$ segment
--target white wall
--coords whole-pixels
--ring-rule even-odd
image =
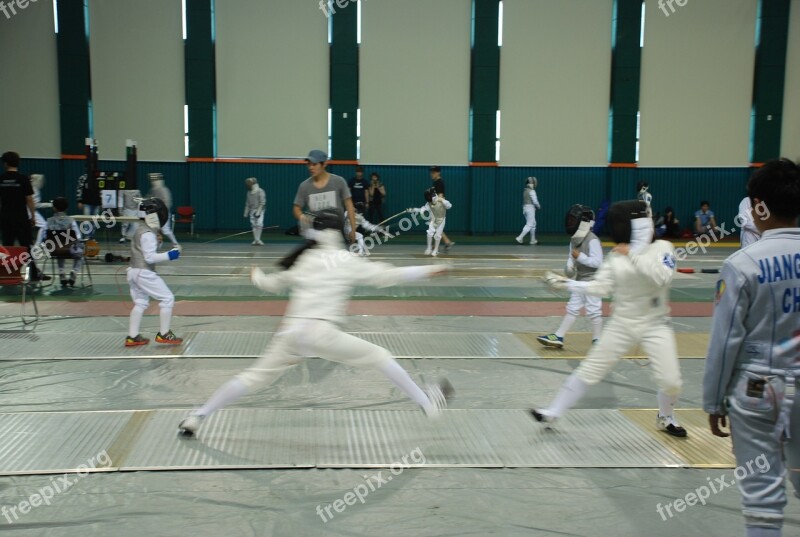
[[[787,65],[784,95],[784,103],[782,123],[781,155],[800,162],[800,0],[792,0],[790,15],[789,37],[786,64]]]
[[[642,57],[640,108],[641,112],[640,166],[682,166],[723,167],[748,165],[754,67],[757,0],[693,0],[665,15],[659,8],[657,0],[646,0],[645,42]]]
[[[98,141],[101,160],[125,160],[125,139],[132,139],[138,142],[138,157],[144,161],[184,161],[184,107],[185,101],[184,64],[180,0],[89,0],[90,46],[94,135]]]
[[[328,21],[316,2],[305,0],[217,0],[215,4],[216,14],[216,47],[218,155],[230,157],[304,157],[311,148],[327,149],[327,112],[329,105],[329,68]]]
[[[60,158],[60,130],[56,36],[54,30],[53,6],[51,1],[41,0],[35,3],[29,3],[25,9],[16,8],[16,16],[7,6],[8,18],[0,12],[0,94],[0,153],[11,150],[19,152],[22,157]]]
[[[500,161],[502,165],[606,165],[608,161],[608,127],[610,99],[612,0],[504,0],[504,21],[500,71],[501,146]]]
[[[469,160],[469,114],[471,23],[471,0],[370,0],[362,3],[362,39],[360,57],[361,161],[373,164],[437,164],[466,165]]]

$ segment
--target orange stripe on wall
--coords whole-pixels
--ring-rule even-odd
[[[637,168],[639,164],[635,163],[609,163],[609,167],[614,168]]]

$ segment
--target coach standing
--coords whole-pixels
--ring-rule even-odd
[[[36,225],[35,218],[36,210],[30,178],[18,172],[20,157],[17,152],[5,152],[1,158],[5,172],[0,176],[0,225],[2,237],[2,245],[7,246],[14,246],[15,240],[29,251],[33,240],[33,229]],[[31,260],[31,264],[33,271],[34,279],[51,279],[43,276]]]

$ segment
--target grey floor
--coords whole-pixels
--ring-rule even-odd
[[[640,536],[743,535],[738,490],[730,486],[701,504],[663,518],[657,510],[718,478],[732,479],[732,469],[620,468],[472,468],[468,467],[408,468],[392,475],[388,468],[284,469],[101,472],[85,474],[0,476],[3,506],[12,507],[57,484],[65,490],[16,518],[0,510],[0,530],[9,535],[226,536],[384,535],[389,536],[497,535]],[[196,407],[222,382],[251,362],[251,357],[138,357],[109,351],[103,359],[63,357],[53,338],[103,337],[125,331],[126,318],[44,318],[32,332],[22,332],[11,323],[0,328],[0,388],[0,423],[5,414],[137,410],[180,411]],[[420,380],[446,375],[458,390],[451,409],[467,411],[519,410],[547,402],[579,361],[525,356],[508,357],[488,346],[485,356],[399,358],[400,363]],[[232,409],[371,411],[414,411],[414,407],[376,372],[353,369],[311,358],[281,378],[274,387],[245,397]],[[181,298],[231,293],[237,298],[248,292],[240,274],[253,262],[270,263],[289,247],[283,244],[255,252],[242,244],[194,247],[187,243],[183,264],[171,266],[166,278]],[[396,337],[413,333],[469,334],[547,332],[558,326],[559,317],[393,316],[362,316],[348,318],[347,331]],[[653,408],[655,394],[646,362],[625,359],[581,403],[578,409]],[[412,290],[386,290],[384,298],[419,296],[472,298],[464,289],[477,287],[492,290],[488,299],[501,300],[522,290],[541,300],[564,300],[546,291],[536,279],[514,278],[451,277],[417,286]],[[562,249],[489,246],[467,246],[450,260],[457,269],[540,269],[560,266]],[[279,318],[194,316],[174,319],[177,333],[254,333],[274,331]],[[699,408],[701,400],[702,359],[681,360],[685,386],[681,407]],[[715,276],[699,274],[677,278],[673,293],[695,302],[713,292]],[[118,294],[118,267],[99,265],[95,271],[96,288],[84,300]],[[373,257],[402,264],[425,263],[412,247],[388,245]],[[790,498],[784,535],[800,535],[800,500]],[[677,332],[708,332],[709,318],[674,318]],[[34,337],[46,348],[23,355],[12,346]],[[718,266],[728,251],[720,249],[697,261],[697,266]],[[574,444],[588,441],[588,433],[574,428]],[[479,259],[482,254],[514,257],[510,259]],[[574,330],[588,331],[588,324],[581,318]],[[145,326],[153,329],[158,319],[147,316]],[[530,437],[544,433],[531,422]],[[321,443],[332,433],[320,427]],[[230,430],[230,443],[240,437]],[[6,437],[6,447],[19,439]],[[20,430],[17,435],[42,433]],[[0,444],[0,467],[5,452]]]

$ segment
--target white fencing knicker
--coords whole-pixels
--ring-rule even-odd
[[[146,269],[127,268],[127,280],[129,284],[131,297],[134,303],[134,307],[130,315],[129,336],[134,337],[139,334],[141,320],[145,311],[149,305],[150,297],[159,301],[160,311],[160,333],[165,334],[169,332],[172,313],[175,301],[174,296],[163,280],[156,272]]]

